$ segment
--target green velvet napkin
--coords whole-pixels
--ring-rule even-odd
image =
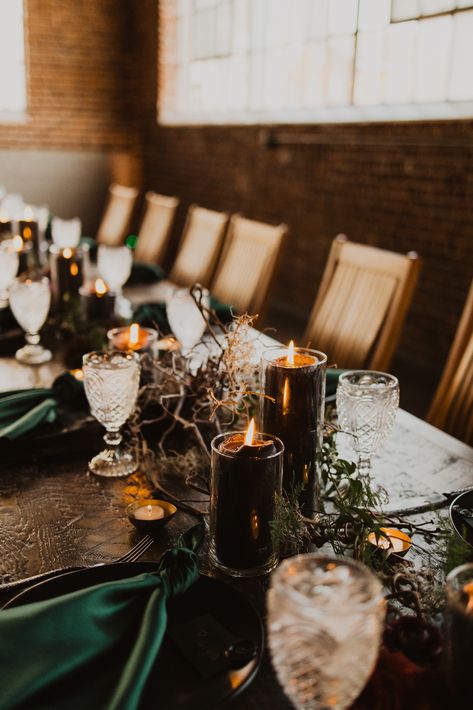
[[[163,269],[159,265],[142,262],[135,262],[133,264],[130,276],[126,284],[127,286],[143,284],[151,284],[156,283],[164,279],[166,275]]]
[[[83,384],[74,378],[71,374],[66,372],[55,380],[52,387],[48,389],[42,388],[18,390],[0,393],[0,438],[4,437],[13,440],[31,431],[39,425],[45,423],[53,423],[58,417],[58,406],[67,406],[73,408],[81,407],[84,403],[84,395]]]
[[[51,599],[0,611],[0,702],[2,710],[17,708],[53,708],[57,710],[77,710],[106,708],[110,710],[134,710],[138,707],[151,670],[155,662],[165,633],[167,621],[166,599],[184,593],[198,578],[196,556],[190,549],[169,549],[163,556],[157,572],[105,583],[83,589]]]

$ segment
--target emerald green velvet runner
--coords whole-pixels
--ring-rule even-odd
[[[163,556],[157,572],[105,583],[46,600],[0,611],[0,707],[4,710],[16,708],[67,710],[133,710],[139,707],[141,697],[164,637],[167,622],[166,599],[184,593],[197,579],[198,575],[195,553],[187,548],[169,549]]]
[[[67,372],[57,378],[50,389],[41,388],[9,391],[0,394],[0,438],[4,437],[13,440],[31,431],[39,425],[46,422],[51,423],[55,421],[58,415],[58,405],[76,407],[81,405],[84,398],[84,392],[82,383],[75,379],[71,374]]]

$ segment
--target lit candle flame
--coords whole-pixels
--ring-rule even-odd
[[[129,334],[129,345],[131,346],[136,345],[139,341],[139,324],[135,323],[134,323],[130,325]]]
[[[473,614],[473,583],[471,582],[466,584],[465,584],[463,588],[463,592],[468,596],[468,601],[466,607],[466,612],[470,614]]]
[[[70,248],[65,248],[63,251],[63,257],[66,259],[70,259],[72,256],[72,249]]]
[[[70,371],[70,374],[73,375],[76,380],[81,381],[83,380],[84,376],[82,369],[78,368],[80,369],[74,369]]]
[[[70,266],[70,272],[73,277],[77,276],[79,272],[78,266],[77,263],[73,262]]]
[[[289,411],[290,390],[289,385],[289,379],[290,378],[286,377],[284,382],[283,395],[283,415],[287,415]]]
[[[255,423],[254,418],[252,418],[248,426],[245,436],[244,440],[244,444],[249,446],[253,445],[253,442],[255,430]]]
[[[294,355],[295,353],[294,342],[295,341],[291,340],[288,347],[287,362],[290,366],[295,364]]]
[[[152,507],[149,503],[148,505],[147,508],[148,515],[150,515],[151,517],[152,511]]]
[[[19,235],[15,235],[13,238],[13,246],[15,250],[15,251],[19,252],[23,250],[24,243],[22,237]]]
[[[101,278],[97,278],[95,282],[95,289],[96,293],[98,296],[102,296],[106,294],[108,290],[108,288],[105,282]]]

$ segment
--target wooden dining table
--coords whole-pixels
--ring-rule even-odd
[[[56,436],[35,440],[33,436],[2,451],[0,465],[0,605],[15,594],[1,585],[54,569],[72,566],[86,566],[111,562],[129,550],[140,537],[126,516],[125,508],[136,493],[137,479],[104,479],[95,477],[88,472],[87,460],[100,449],[103,429],[89,417],[85,417],[79,426]],[[427,495],[473,485],[473,449],[400,408],[394,428],[382,450],[374,459],[374,475],[387,489],[393,500],[404,502],[412,496]],[[279,685],[266,651],[259,673],[249,688],[233,701],[234,710],[288,709],[292,706]],[[0,358],[0,391],[25,387],[47,387],[64,368],[59,361],[34,368],[19,364],[12,357]],[[196,518],[186,509],[177,513],[141,559],[153,561],[158,558],[177,534],[195,524]],[[265,618],[265,599],[269,581],[267,577],[230,581],[255,604],[261,615]],[[204,573],[223,577],[204,565]]]

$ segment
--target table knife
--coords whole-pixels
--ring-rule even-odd
[[[473,491],[473,486],[464,488],[453,491],[425,496],[419,496],[408,499],[403,503],[398,501],[393,504],[388,504],[382,507],[381,514],[390,515],[412,515],[442,508],[450,504],[452,500],[461,494],[469,491]]]

